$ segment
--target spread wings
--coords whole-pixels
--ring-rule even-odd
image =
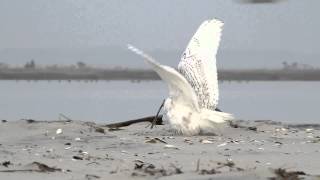
[[[190,41],[186,49],[181,58],[178,68],[179,72],[183,75],[195,91],[198,101],[199,107],[214,110],[217,108],[219,92],[218,87],[218,81],[216,63],[216,56],[221,37],[223,22],[216,19],[211,19],[203,22],[198,29]]]
[[[131,45],[128,45],[128,49],[141,56],[145,59],[146,63],[150,65],[155,72],[160,76],[162,80],[166,82],[169,88],[169,92],[170,98],[174,101],[194,109],[195,110],[199,111],[199,108],[197,98],[192,88],[185,78],[178,72],[174,69],[168,66],[166,66],[162,65],[157,62],[150,56],[146,54],[142,51],[136,48]]]

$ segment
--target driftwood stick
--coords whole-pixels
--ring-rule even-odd
[[[156,125],[157,120],[159,116],[159,114],[164,105],[165,101],[164,99],[163,101],[157,112],[157,113],[153,121],[152,120],[151,130],[154,126],[155,125]]]
[[[156,116],[150,116],[146,117],[132,120],[124,121],[122,122],[109,124],[105,125],[106,127],[111,128],[118,128],[128,126],[132,124],[143,122],[148,122],[153,123],[154,119],[155,121]],[[163,123],[162,119],[162,115],[159,115],[156,120],[156,125],[162,125]]]

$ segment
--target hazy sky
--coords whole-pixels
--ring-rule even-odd
[[[242,4],[235,0],[157,0],[61,0],[57,1],[29,0],[25,1],[17,0],[0,0],[0,48],[62,48],[115,46],[122,46],[129,42],[143,48],[178,49],[184,48],[190,37],[201,22],[208,18],[217,17],[224,21],[225,25],[222,47],[230,49],[277,49],[289,51],[297,51],[308,52],[319,51],[320,43],[320,14],[319,10],[320,0],[289,0],[283,3],[255,5]]]

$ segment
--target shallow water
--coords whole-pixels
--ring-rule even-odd
[[[145,81],[138,83],[133,83],[129,81],[102,81],[94,82],[74,81],[70,82],[64,81],[0,81],[0,119],[13,120],[18,120],[24,118],[31,118],[39,120],[54,120],[59,119],[59,112],[73,119],[91,121],[108,122],[132,119],[155,114],[160,104],[167,94],[166,86],[160,81]],[[262,120],[268,119],[272,120],[295,123],[320,123],[317,112],[320,99],[319,93],[320,89],[320,82],[250,82],[246,83],[230,82],[226,82],[220,83],[220,100],[219,108],[227,112],[233,113],[237,119]]]

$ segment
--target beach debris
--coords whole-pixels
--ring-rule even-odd
[[[218,145],[216,146],[218,147],[222,147],[227,145],[229,143],[226,142]]]
[[[77,156],[76,155],[72,157],[74,161],[75,160],[83,160],[83,157]]]
[[[157,140],[153,139],[149,139],[144,142],[146,143],[154,143],[152,144],[159,142]]]
[[[251,126],[246,129],[253,131],[257,131],[257,127],[253,126]]]
[[[201,169],[199,172],[200,175],[204,175],[217,174],[222,172],[216,170],[213,168],[209,170],[205,169]]]
[[[37,120],[29,119],[21,119],[24,120],[28,123],[35,123],[36,121]]]
[[[135,160],[134,163],[135,161],[135,165],[134,169],[142,169],[143,167],[150,168],[155,168],[155,166],[154,165],[150,163],[146,163],[140,160]]]
[[[89,155],[89,153],[85,151],[79,150],[79,153],[83,155]]]
[[[194,144],[193,143],[191,139],[185,138],[184,137],[184,142],[189,144],[190,145]]]
[[[105,125],[105,127],[108,127],[110,132],[111,129],[122,130],[118,128],[123,127],[129,126],[136,123],[147,122],[154,123],[154,120],[156,125],[163,125],[162,120],[162,115],[158,115],[160,116],[155,117],[157,116],[150,116],[137,119],[125,121],[123,122],[114,123]]]
[[[307,132],[311,132],[315,129],[311,128],[308,128],[304,130]]]
[[[135,169],[143,169],[141,168],[145,165],[143,163],[141,164],[135,164],[134,170]]]
[[[184,172],[180,169],[182,168],[179,168],[175,165],[174,164],[170,164],[171,167],[173,167],[175,172],[173,173],[176,174],[181,174]]]
[[[54,151],[54,149],[52,148],[50,148],[45,151],[49,153],[50,153]]]
[[[96,123],[92,122],[87,122],[83,123],[83,124],[90,127],[90,131],[91,133],[93,128],[95,130],[93,131],[100,133],[105,134],[105,129],[97,125]],[[82,130],[80,133],[83,134]]]
[[[8,121],[6,120],[1,120],[2,123],[6,123]]]
[[[213,144],[214,142],[210,140],[205,139],[201,139],[199,142],[203,144]]]
[[[77,137],[73,140],[77,141],[81,141],[81,138],[79,137]]]
[[[128,154],[128,152],[124,150],[121,150],[121,153],[126,154]]]
[[[166,142],[165,141],[158,138],[152,138],[146,137],[147,141],[146,139],[145,143],[158,143],[158,142],[166,144],[168,143]]]
[[[203,175],[213,174],[222,173],[220,171],[216,171],[215,169],[206,170],[208,169],[201,169],[200,171],[200,159],[197,160],[196,168],[196,172],[198,172],[198,174]]]
[[[163,147],[166,149],[174,149],[179,150],[179,148],[173,145],[167,144]]]
[[[302,175],[308,175],[305,172],[301,171],[288,171],[284,169],[280,168],[274,170],[273,171],[276,176],[277,177],[272,177],[268,179],[273,180],[296,180],[303,179],[298,176]]]
[[[57,134],[62,134],[62,129],[60,128],[56,130],[56,134],[59,135]]]
[[[316,136],[314,140],[311,141],[311,143],[320,143],[320,136]]]
[[[71,143],[69,142],[68,142],[63,145],[71,146]]]
[[[100,133],[105,134],[105,129],[104,129],[100,127],[95,127],[95,132],[96,132]]]
[[[33,149],[29,147],[26,147],[21,149],[24,151],[31,151]]]
[[[117,128],[109,128],[108,131],[112,132],[113,131],[118,131],[123,130],[125,129]]]
[[[273,143],[277,144],[275,145],[282,145],[284,143],[277,141]]]
[[[221,173],[223,168],[227,167],[226,171],[227,170],[232,171],[244,171],[244,169],[239,167],[236,167],[234,162],[233,162],[231,158],[229,158],[228,157],[227,162],[217,162],[217,166],[218,165],[216,168],[206,169],[200,169],[200,158],[197,162],[197,165],[196,172],[198,172],[198,174],[202,175],[217,174]]]
[[[85,177],[86,180],[90,180],[99,179],[102,177],[96,175],[90,174],[86,174]]]
[[[108,156],[105,158],[97,156],[93,156],[89,154],[90,153],[82,150],[79,150],[78,152],[79,154],[72,156],[72,160],[74,161],[81,160],[94,161],[95,163],[95,161],[104,159],[109,160],[113,160],[112,158],[108,158]],[[98,161],[97,163],[99,164]]]
[[[38,162],[35,162],[28,164],[21,169],[16,169],[4,170],[0,170],[0,172],[51,172],[62,171],[62,169],[54,167],[51,167],[43,163]]]
[[[52,172],[61,171],[61,169],[53,167],[51,167],[43,163],[35,162],[34,162],[30,164],[30,168],[32,166],[36,169],[33,171],[44,172]]]
[[[218,162],[217,165],[218,165],[217,169],[222,169],[220,168],[228,167],[229,169],[229,171],[244,171],[244,169],[239,167],[236,167],[234,162],[233,162],[231,158],[229,158],[228,157],[227,162]]]
[[[10,165],[11,165],[13,164],[9,161],[5,161],[1,163],[2,166],[7,167]]]
[[[255,126],[248,126],[240,125],[241,123],[241,121],[238,122],[234,121],[230,121],[229,123],[230,127],[235,128],[241,128],[253,131],[257,131],[257,127]]]
[[[181,169],[177,167],[173,164],[170,164],[170,167],[172,167],[172,169],[164,169],[163,167],[160,169],[156,168],[156,166],[150,163],[146,163],[140,160],[136,160],[134,161],[135,163],[134,170],[138,172],[132,172],[131,176],[145,176],[147,175],[160,177],[164,176],[168,176],[176,174],[181,174],[183,173]]]

